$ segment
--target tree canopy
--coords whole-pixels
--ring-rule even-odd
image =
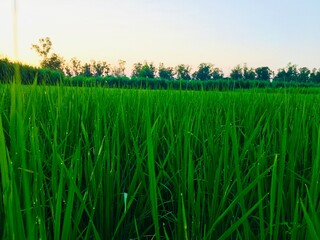
[[[40,63],[41,67],[59,71],[70,77],[80,76],[91,77],[104,77],[109,76],[122,77],[126,76],[125,68],[126,61],[122,60],[118,60],[118,65],[113,66],[105,61],[100,61],[92,60],[91,62],[83,63],[75,57],[68,62],[65,61],[63,57],[56,53],[51,53],[52,46],[52,42],[49,37],[41,38],[37,44],[33,44],[32,47],[37,53],[41,59]],[[180,64],[174,67],[166,66],[162,62],[157,69],[152,62],[144,61],[143,63],[139,62],[133,64],[131,76],[137,78],[147,78],[152,79],[157,78],[167,80],[181,79],[182,80],[193,80],[208,81],[226,78],[222,70],[211,63],[200,63],[197,69],[192,73],[192,66],[185,64]],[[320,70],[315,68],[311,70],[306,67],[298,68],[297,65],[290,63],[284,68],[279,69],[276,75],[268,66],[263,66],[255,68],[248,67],[246,63],[242,65],[238,64],[231,71],[229,77],[236,81],[244,80],[245,81],[250,80],[267,81],[294,82],[309,83],[307,82],[320,83]]]

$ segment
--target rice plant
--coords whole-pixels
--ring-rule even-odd
[[[25,85],[13,84],[0,86],[0,162],[1,166],[0,203],[0,235],[2,239],[313,239],[320,238],[319,224],[320,220],[319,178],[320,174],[320,98],[318,94],[289,93],[285,91],[242,91],[234,92],[118,89]]]

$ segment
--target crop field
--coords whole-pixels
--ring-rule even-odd
[[[12,84],[0,86],[0,197],[0,239],[262,239],[320,239],[320,95],[316,93],[306,93],[279,91],[271,92],[250,90],[233,92],[162,90],[139,90],[53,86],[26,86]]]

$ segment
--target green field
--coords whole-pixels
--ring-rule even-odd
[[[0,85],[0,162],[1,166],[0,203],[0,239],[183,239],[320,239],[320,185],[320,95],[316,93],[303,94],[296,90],[292,93],[281,91],[268,93],[262,90],[233,92],[160,90],[137,90],[25,85]]]

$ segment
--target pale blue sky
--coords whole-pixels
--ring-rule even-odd
[[[200,62],[211,62],[228,74],[235,65],[245,63],[252,67],[269,66],[275,71],[279,68],[284,67],[290,62],[311,68],[320,66],[320,12],[320,0],[277,0],[260,1],[248,0],[211,1],[205,0],[164,0],[160,1],[150,0],[79,0],[75,1],[67,0],[18,0],[18,43],[19,59],[32,64],[36,64],[40,61],[35,52],[30,49],[32,43],[36,43],[40,37],[50,37],[53,43],[53,50],[68,59],[75,56],[83,61],[98,60],[105,60],[114,65],[119,58],[127,61],[127,68],[131,69],[133,63],[146,60],[154,62],[157,66],[162,61],[168,66],[175,66],[181,63],[192,65],[194,71]],[[14,53],[13,40],[13,0],[0,0],[0,55],[13,57]]]

